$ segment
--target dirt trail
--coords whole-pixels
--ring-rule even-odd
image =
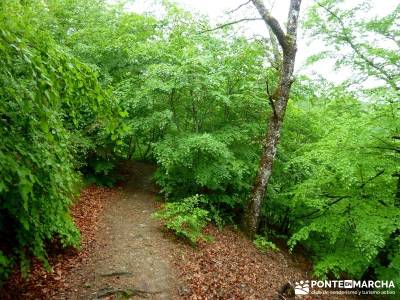
[[[151,213],[155,211],[155,189],[151,182],[151,176],[154,171],[154,167],[141,163],[136,163],[130,167],[132,173],[128,182],[121,192],[121,196],[114,200],[104,211],[101,218],[96,238],[97,247],[90,255],[88,262],[75,268],[70,273],[69,277],[66,281],[71,285],[67,294],[61,295],[59,299],[94,299],[114,289],[134,289],[149,293],[144,295],[149,299],[176,299],[177,278],[172,265],[174,242],[164,236],[160,228],[160,224],[151,218]],[[140,297],[134,296],[129,299],[139,299]]]
[[[150,180],[155,169],[152,165],[137,162],[129,162],[124,166],[130,178],[123,189],[109,189],[90,187],[82,192],[80,200],[73,211],[74,220],[82,231],[84,248],[80,253],[53,251],[50,257],[54,271],[47,274],[37,263],[29,282],[23,281],[17,271],[4,290],[0,290],[0,298],[14,300],[38,299],[43,300],[141,299],[194,300],[215,299],[237,300],[292,299],[291,293],[283,292],[277,299],[277,293],[288,283],[312,278],[311,264],[302,256],[290,254],[283,246],[279,252],[269,251],[263,255],[240,231],[230,227],[219,230],[213,225],[206,226],[205,232],[214,237],[214,241],[210,243],[201,242],[197,247],[192,247],[165,230],[161,224],[151,218],[151,213],[156,210],[156,189]],[[308,295],[301,299],[355,299],[355,297],[329,295],[329,298],[316,295]],[[116,297],[116,290],[139,293],[129,297]]]

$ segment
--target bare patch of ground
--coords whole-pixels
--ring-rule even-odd
[[[109,206],[111,202],[115,200],[118,194],[117,190],[101,187],[93,186],[89,186],[82,191],[79,198],[70,210],[75,223],[81,232],[82,240],[82,249],[78,251],[74,249],[62,249],[57,241],[48,245],[48,260],[52,270],[46,271],[38,260],[33,260],[31,265],[29,277],[27,279],[23,279],[18,267],[14,272],[10,278],[0,290],[0,299],[12,300],[27,299],[57,299],[56,295],[62,291],[70,289],[69,275],[76,266],[85,265],[91,254],[96,252],[95,250],[97,246],[96,238],[96,234],[101,214],[105,207]]]
[[[96,237],[97,246],[95,252],[91,254],[88,262],[75,268],[70,274],[71,288],[57,297],[68,299],[94,299],[102,297],[120,295],[133,299],[145,297],[149,299],[176,299],[177,283],[175,270],[172,264],[172,254],[176,245],[172,240],[166,237],[160,229],[161,225],[150,216],[155,210],[155,189],[151,182],[151,176],[155,167],[141,163],[135,163],[130,166],[131,171],[130,178],[117,200],[112,202],[103,212]]]

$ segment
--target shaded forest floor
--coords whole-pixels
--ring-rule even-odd
[[[282,286],[289,281],[311,279],[310,265],[300,256],[289,255],[285,250],[263,254],[258,251],[251,242],[235,229],[226,228],[221,231],[210,225],[205,230],[215,238],[212,243],[201,243],[196,247],[190,246],[165,230],[161,224],[151,218],[151,213],[157,210],[159,204],[156,200],[157,190],[150,180],[155,167],[137,162],[124,167],[131,170],[126,185],[122,188],[109,189],[97,187],[88,187],[82,193],[72,212],[75,221],[82,233],[82,248],[81,252],[60,249],[55,246],[50,247],[49,260],[53,270],[49,274],[42,269],[39,262],[34,263],[30,277],[27,281],[20,279],[20,275],[17,271],[0,292],[1,299],[183,299],[274,299]],[[308,296],[301,299],[320,299],[316,296]],[[331,294],[328,299],[336,299]]]

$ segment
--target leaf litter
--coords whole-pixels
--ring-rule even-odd
[[[166,261],[165,266],[175,269],[169,271],[169,276],[175,276],[173,289],[177,291],[169,294],[168,298],[163,298],[157,293],[148,293],[148,289],[124,288],[116,286],[121,278],[131,276],[129,271],[119,271],[100,274],[101,278],[109,280],[110,284],[100,289],[98,295],[107,296],[107,299],[116,299],[120,294],[133,298],[201,300],[216,299],[293,299],[292,293],[284,288],[288,283],[292,284],[296,281],[311,279],[312,275],[311,264],[301,255],[289,253],[284,246],[280,251],[269,251],[262,253],[240,231],[229,227],[219,230],[213,225],[206,226],[205,233],[213,237],[213,242],[200,242],[195,248],[175,236],[163,227],[161,223],[151,220],[150,213],[160,206],[155,200],[156,189],[142,178],[151,176],[147,166],[138,164],[130,167],[138,170],[130,187],[124,191],[125,195],[142,202],[128,203],[130,211],[134,207],[137,211],[121,218],[124,223],[128,222],[127,217],[138,227],[136,234],[130,231],[119,233],[128,240],[149,239],[149,241],[138,243],[142,249],[133,250],[142,257],[134,259],[147,260],[158,253],[154,260],[161,258]],[[78,251],[71,249],[61,249],[58,243],[54,242],[49,245],[49,261],[52,271],[48,273],[38,261],[33,261],[29,278],[25,281],[17,269],[0,291],[0,299],[83,299],[81,291],[95,288],[89,278],[83,280],[77,288],[76,281],[82,281],[75,271],[86,267],[90,271],[89,266],[110,249],[104,247],[107,233],[101,231],[110,225],[103,219],[119,217],[114,215],[106,216],[102,215],[114,211],[109,207],[123,205],[113,213],[122,214],[127,211],[121,199],[121,190],[94,186],[90,186],[83,190],[77,202],[71,209],[71,214],[82,235],[82,249]],[[317,299],[328,299],[318,295],[302,296],[302,300]],[[336,296],[330,295],[329,299],[356,299],[349,296]],[[128,262],[129,258],[123,258],[122,262]],[[141,220],[133,220],[137,217],[145,218]],[[140,234],[139,230],[149,230]],[[126,242],[128,246],[132,246],[131,242]],[[168,241],[166,245],[161,239]],[[143,236],[146,232],[150,237]],[[146,221],[149,225],[143,226]],[[156,235],[155,230],[161,233]],[[147,204],[150,198],[151,204]],[[131,291],[142,291],[137,293]]]

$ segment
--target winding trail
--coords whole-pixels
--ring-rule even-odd
[[[160,224],[151,218],[151,213],[155,211],[155,199],[156,191],[151,182],[151,176],[155,168],[147,164],[135,162],[128,166],[131,171],[130,179],[121,192],[120,197],[114,200],[107,206],[102,214],[95,240],[96,244],[95,250],[91,253],[86,263],[78,266],[72,271],[66,281],[71,285],[67,294],[61,295],[59,299],[97,299],[108,294],[112,294],[117,289],[128,291],[133,290],[142,294],[137,296],[133,295],[128,299],[139,299],[144,296],[148,299],[177,299],[177,276],[172,265],[174,242],[163,234]]]
[[[82,232],[84,249],[80,252],[62,252],[55,248],[51,257],[53,272],[46,272],[37,264],[29,281],[23,282],[17,271],[5,290],[0,290],[0,298],[12,300],[25,300],[29,299],[42,300],[101,300],[121,299],[196,300],[251,300],[294,299],[293,290],[287,287],[289,283],[312,278],[312,266],[303,255],[289,253],[283,244],[280,251],[269,251],[262,253],[239,231],[230,225],[219,231],[213,224],[204,229],[205,233],[213,237],[213,243],[199,242],[197,247],[192,247],[169,232],[157,221],[150,216],[157,208],[156,198],[157,190],[151,180],[155,167],[148,164],[137,162],[127,162],[122,168],[122,172],[126,170],[128,181],[124,188],[107,189],[89,188],[82,192],[79,204],[73,215]],[[330,299],[357,299],[354,295],[329,295]],[[306,295],[302,300],[319,299],[328,299],[322,295]]]

